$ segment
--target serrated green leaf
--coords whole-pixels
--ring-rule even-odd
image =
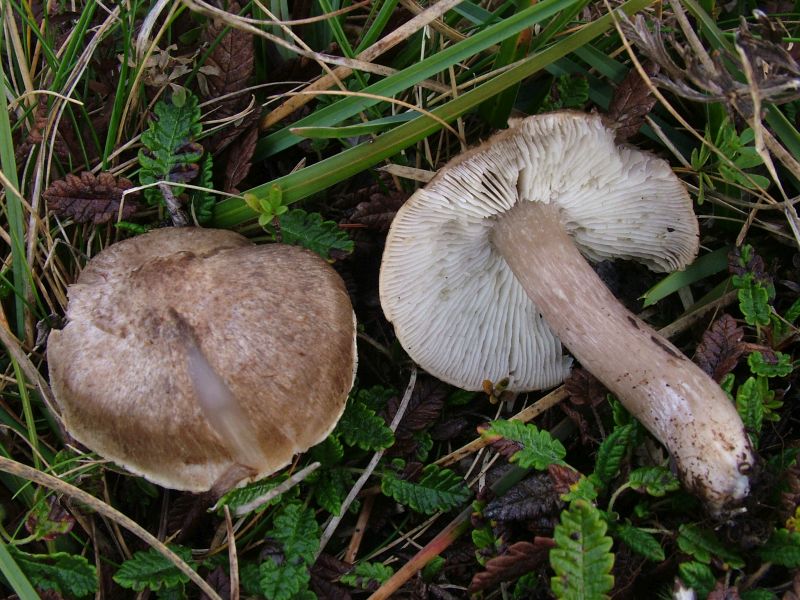
[[[334,516],[339,516],[342,503],[347,495],[353,484],[354,476],[349,470],[341,468],[322,469],[313,489],[314,497],[318,504]]]
[[[482,432],[482,436],[498,436],[522,444],[523,448],[512,456],[510,460],[522,467],[543,470],[554,464],[565,464],[562,459],[566,456],[566,451],[560,441],[556,439],[548,432],[540,430],[532,424],[526,424],[516,420],[501,420],[491,422],[489,427]]]
[[[342,583],[358,589],[368,590],[375,584],[382,584],[394,574],[392,567],[380,563],[374,562],[359,562],[350,572],[341,576],[339,580]]]
[[[594,472],[602,486],[606,486],[618,473],[623,459],[627,452],[636,431],[635,424],[631,424],[615,427],[602,443],[598,449],[595,464]]]
[[[677,541],[680,549],[700,562],[708,564],[714,556],[720,559],[732,568],[740,568],[744,567],[744,562],[738,554],[720,542],[716,537],[713,532],[696,524],[686,524],[680,526]]]
[[[775,356],[776,362],[772,363],[765,360],[763,354],[759,351],[751,353],[748,357],[748,364],[752,372],[756,375],[767,377],[786,377],[792,372],[793,368],[791,357],[787,354],[779,352],[774,352]]]
[[[665,554],[663,549],[658,541],[652,534],[632,525],[628,523],[621,523],[614,528],[613,533],[617,538],[628,546],[633,551],[654,562],[660,562],[665,560]]]
[[[579,480],[570,486],[570,491],[560,497],[564,502],[571,502],[577,500],[584,500],[590,502],[594,501],[597,497],[599,492],[598,488],[602,485],[596,476],[593,474],[588,477],[581,476]]]
[[[283,563],[279,565],[270,557],[259,566],[259,589],[261,596],[270,600],[293,600],[302,590],[306,589],[310,580],[310,571],[307,565],[303,563]]]
[[[708,565],[701,563],[692,561],[686,562],[680,564],[678,569],[680,578],[686,586],[693,589],[696,593],[698,598],[706,598],[715,586],[716,581],[713,573]]]
[[[274,519],[272,529],[267,536],[276,540],[282,544],[286,560],[290,562],[298,559],[307,564],[312,564],[319,542],[320,533],[318,524],[314,516],[313,511],[299,503],[295,502],[282,507]]]
[[[394,443],[394,435],[382,417],[378,416],[375,412],[357,398],[350,398],[343,414],[334,431],[334,435],[338,435],[347,445],[357,447],[369,451],[375,451],[388,448]]]
[[[783,529],[777,529],[770,537],[766,544],[758,550],[758,554],[763,560],[775,563],[788,568],[794,569],[800,567],[800,532]]]
[[[155,118],[151,120],[146,131],[142,133],[141,140],[144,147],[137,155],[140,166],[139,177],[141,184],[150,184],[160,181],[177,180],[170,175],[191,167],[201,159],[203,147],[192,143],[203,130],[200,123],[201,115],[197,97],[189,92],[181,103],[175,94],[171,100],[159,100],[154,107]],[[153,204],[161,200],[161,193],[155,188],[147,188],[144,192],[146,199]],[[179,186],[174,192],[176,196],[183,192]]]
[[[140,591],[147,589],[155,591],[180,585],[189,581],[189,577],[181,571],[165,557],[154,549],[150,549],[134,553],[133,557],[122,564],[113,578],[115,582],[124,588]],[[191,550],[185,547],[177,546],[170,546],[172,550],[185,561],[191,564]]]
[[[322,467],[329,467],[340,463],[344,456],[344,449],[340,440],[335,435],[329,435],[325,440],[310,449],[309,453],[312,460],[320,462]]]
[[[615,558],[611,550],[613,542],[606,534],[607,524],[598,510],[591,504],[582,500],[576,500],[561,515],[561,521],[554,531],[555,546],[550,552],[550,564],[557,575],[551,579],[551,589],[558,599],[571,600],[588,599],[599,600],[608,598],[614,584],[614,578],[611,574]]]
[[[383,477],[381,487],[383,493],[415,511],[425,514],[433,514],[440,511],[446,511],[461,505],[469,499],[471,494],[462,478],[451,470],[431,464],[424,467],[421,478],[416,482],[400,479],[393,472],[386,472]]]
[[[97,590],[97,573],[94,565],[90,564],[85,556],[73,555],[63,552],[57,552],[49,554],[30,554],[9,545],[8,550],[20,569],[34,587],[40,590],[52,590],[63,596],[78,598],[82,598],[95,594]]]
[[[258,499],[263,497],[269,492],[282,483],[287,479],[287,475],[280,475],[271,478],[258,481],[249,484],[241,488],[236,488],[228,492],[222,497],[218,503],[218,507],[227,506],[233,511]],[[268,507],[276,505],[290,497],[296,496],[296,487],[290,489],[288,493],[280,494],[272,499],[256,508],[254,512],[258,513],[264,510]]]
[[[190,199],[191,212],[199,225],[203,225],[209,222],[213,215],[213,209],[216,203],[214,195],[208,192],[199,190],[193,190]],[[213,189],[213,159],[211,153],[204,155],[201,163],[200,178],[196,185],[203,188]]]
[[[734,276],[732,280],[734,284],[738,288],[738,295],[740,311],[748,324],[752,326],[767,326],[770,322],[771,308],[769,304],[769,294],[767,289],[753,279],[753,275],[749,273],[740,277]]]
[[[542,104],[542,111],[551,111],[560,109],[575,108],[580,108],[589,100],[589,81],[584,77],[577,76],[570,74],[560,75],[556,78],[555,87],[556,93],[549,93]]]
[[[762,388],[755,377],[749,377],[746,381],[741,384],[737,390],[736,397],[736,404],[737,410],[747,430],[756,433],[760,433],[765,413],[764,408],[764,399],[762,396]]]
[[[631,472],[629,476],[629,484],[632,489],[657,497],[662,497],[667,493],[681,488],[678,480],[672,472],[662,467],[642,467]]]
[[[301,209],[294,209],[278,217],[279,231],[271,223],[265,228],[272,236],[274,240],[293,245],[300,245],[318,254],[327,260],[331,258],[331,251],[337,251],[348,254],[353,251],[354,243],[342,229],[333,221],[325,221],[319,213],[308,213]]]

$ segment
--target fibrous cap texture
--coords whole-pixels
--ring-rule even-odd
[[[162,229],[112,245],[91,260],[69,291],[68,322],[64,329],[52,332],[47,345],[51,383],[68,430],[76,439],[104,457],[165,487],[195,491],[206,491],[234,464],[251,469],[252,480],[263,477],[288,464],[294,454],[322,441],[334,427],[343,410],[354,376],[356,357],[354,319],[346,289],[336,272],[318,256],[297,247],[278,245],[255,246],[238,234],[226,231],[191,228]],[[233,416],[231,422],[220,421],[197,397],[215,394],[220,388],[232,398],[210,398]],[[231,440],[231,431],[240,433],[240,439]]]
[[[622,258],[639,260],[654,270],[668,271],[682,268],[695,257],[698,245],[698,226],[688,194],[665,161],[631,147],[619,146],[599,117],[570,112],[556,112],[514,121],[508,129],[445,165],[426,187],[417,191],[398,212],[388,236],[381,269],[380,288],[381,304],[403,347],[418,364],[441,379],[465,389],[480,390],[484,380],[498,381],[509,377],[512,391],[548,388],[564,380],[571,361],[562,355],[561,345],[491,243],[491,233],[497,217],[521,202],[556,203],[561,222],[585,257],[594,260]]]

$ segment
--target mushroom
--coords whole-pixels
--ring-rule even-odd
[[[426,187],[417,191],[398,212],[387,238],[380,274],[380,296],[383,309],[407,353],[426,370],[455,386],[479,391],[483,381],[509,379],[509,390],[525,391],[550,387],[562,381],[570,369],[570,359],[561,355],[561,341],[671,453],[685,487],[703,498],[713,515],[725,516],[747,496],[755,459],[741,420],[725,392],[675,347],[620,304],[584,259],[636,258],[655,271],[683,269],[698,253],[698,226],[688,194],[665,161],[630,147],[618,145],[599,117],[566,111],[526,118],[448,163]]]
[[[355,324],[353,311],[343,281],[325,261],[307,250],[279,244],[256,246],[234,232],[195,228],[164,228],[114,244],[92,259],[69,290],[68,325],[50,334],[47,353],[52,387],[69,433],[90,449],[154,483],[171,488],[199,492],[213,489],[223,491],[232,485],[266,476],[289,463],[293,456],[324,440],[341,416],[356,370]]]

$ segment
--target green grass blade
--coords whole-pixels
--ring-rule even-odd
[[[532,26],[568,8],[578,0],[541,0],[543,1],[502,21],[436,54],[361,90],[366,94],[389,97],[402,92],[414,85],[496,44],[528,27]],[[295,122],[291,127],[322,126],[333,126],[379,102],[376,98],[350,97],[337,102]],[[300,137],[293,135],[288,127],[266,137],[258,146],[253,160],[261,160],[303,141]]]
[[[296,127],[291,128],[292,133],[305,138],[322,139],[338,139],[354,137],[376,133],[384,131],[394,125],[410,121],[417,117],[418,113],[410,111],[388,117],[373,120],[360,124],[338,127]]]
[[[9,552],[4,542],[0,541],[0,570],[10,586],[16,593],[20,600],[39,600],[40,597]]]
[[[374,20],[356,48],[357,55],[376,42],[388,23],[399,1],[400,0],[385,0],[382,4],[378,13]]]
[[[440,129],[442,124],[424,115],[390,131],[372,141],[342,152],[320,162],[252,189],[248,193],[260,197],[266,197],[273,186],[279,186],[284,204],[291,204],[329,187],[390,157]],[[552,46],[531,56],[529,60],[466,93],[433,111],[434,115],[445,121],[450,122],[511,86],[544,68],[548,65],[588,43],[612,27],[611,15],[604,15]],[[254,213],[241,199],[229,199],[217,205],[213,221],[215,227],[229,228],[254,217]],[[640,10],[650,4],[651,0],[629,0],[618,9],[631,13]]]
[[[683,271],[674,271],[640,297],[644,300],[643,306],[647,307],[684,287],[727,269],[728,265],[728,259],[729,247],[722,247],[697,259]]]

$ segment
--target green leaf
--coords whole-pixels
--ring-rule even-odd
[[[293,245],[300,245],[318,254],[327,260],[331,258],[331,252],[336,251],[347,254],[353,252],[354,244],[345,231],[341,230],[335,221],[325,221],[319,213],[308,213],[301,209],[294,209],[278,217],[279,229],[270,224],[265,229],[272,236],[273,240]]]
[[[722,247],[708,254],[701,256],[685,269],[671,273],[643,294],[640,298],[644,300],[643,307],[647,307],[691,284],[728,269],[728,254],[731,247]]]
[[[512,456],[510,460],[525,468],[531,468],[542,470],[553,464],[565,464],[563,459],[567,452],[560,441],[556,439],[548,432],[540,430],[532,424],[526,424],[516,420],[492,421],[489,427],[482,432],[482,436],[498,436],[522,444],[523,448]]]
[[[341,576],[339,580],[342,583],[358,589],[369,590],[376,584],[380,585],[390,578],[394,573],[393,568],[382,563],[360,562],[349,572]]]
[[[329,467],[340,463],[344,456],[344,449],[340,440],[333,435],[329,435],[326,439],[309,450],[310,457],[315,461],[319,461],[323,467]]]
[[[662,467],[642,467],[631,472],[629,478],[630,487],[635,490],[646,493],[652,496],[661,497],[669,492],[677,490],[681,487],[678,480],[672,472]]]
[[[597,600],[608,598],[615,580],[611,574],[615,556],[610,552],[613,542],[606,534],[607,524],[598,510],[591,504],[581,500],[576,500],[561,515],[561,523],[555,527],[554,537],[556,545],[550,552],[550,564],[557,575],[551,579],[551,588],[557,599],[574,600],[588,599]]]
[[[328,468],[319,470],[321,471],[313,489],[314,497],[318,504],[334,516],[339,516],[342,503],[347,495],[352,486],[354,478],[352,473],[349,470],[341,468]]]
[[[279,565],[270,557],[261,564],[258,569],[258,584],[262,597],[272,600],[293,600],[297,594],[306,589],[310,580],[310,570],[306,564],[293,562],[284,563]]]
[[[560,497],[564,502],[571,502],[579,499],[591,502],[597,498],[601,485],[596,475],[593,474],[588,477],[581,476],[579,480],[570,486],[570,491]]]
[[[216,203],[214,195],[206,191],[192,190],[190,204],[192,213],[198,224],[203,225],[209,222],[213,215],[213,209]],[[213,160],[211,154],[204,154],[201,164],[200,179],[196,185],[204,188],[213,189]]]
[[[748,324],[752,326],[767,326],[770,322],[771,308],[769,304],[769,294],[768,290],[755,280],[752,274],[748,273],[743,276],[734,276],[732,280],[734,284],[738,289],[738,295],[740,311]]]
[[[790,355],[779,352],[775,352],[776,363],[767,362],[760,351],[752,352],[748,357],[748,364],[751,370],[754,374],[766,377],[786,377],[792,372],[793,366]]]
[[[764,546],[761,547],[758,551],[759,556],[764,560],[792,569],[800,567],[800,532],[783,529],[776,529]]]
[[[739,386],[736,395],[736,404],[737,410],[747,430],[756,433],[760,433],[762,426],[765,412],[764,405],[764,399],[762,394],[763,388],[755,377],[749,377],[746,381]]]
[[[708,564],[714,556],[720,559],[731,568],[740,568],[744,567],[744,562],[739,555],[717,539],[713,532],[696,524],[686,524],[680,526],[677,541],[681,550],[690,555],[698,561]]]
[[[706,598],[716,585],[716,580],[713,573],[708,565],[701,563],[693,562],[685,562],[680,564],[678,570],[680,578],[686,586],[693,589],[699,598]]]
[[[601,444],[598,450],[596,459],[594,472],[602,486],[606,486],[618,473],[623,459],[629,449],[632,439],[636,432],[636,426],[632,424],[615,427],[613,430]]]
[[[123,563],[113,578],[115,582],[124,588],[142,591],[147,589],[155,591],[163,588],[169,588],[178,586],[189,581],[189,577],[181,571],[165,557],[154,549],[150,548],[146,551],[139,551],[134,553],[133,557]],[[185,547],[177,546],[171,546],[172,550],[185,561],[191,564],[191,550]]]
[[[628,523],[620,523],[613,530],[613,534],[633,551],[656,563],[665,560],[665,554],[663,549],[658,541],[652,534],[632,525]]]
[[[30,554],[9,546],[8,551],[24,574],[35,588],[42,590],[52,590],[63,596],[81,598],[96,594],[97,589],[97,576],[95,566],[89,563],[86,557],[62,552],[57,552],[49,554]]]
[[[301,559],[304,563],[309,564],[313,562],[319,543],[320,531],[312,510],[297,502],[282,507],[273,522],[273,528],[267,536],[280,542],[283,546],[286,561]]]
[[[282,483],[288,478],[285,474],[277,476],[251,483],[242,488],[236,488],[228,492],[222,497],[218,503],[218,507],[227,506],[233,511],[258,499],[263,497],[269,492]],[[268,507],[276,505],[286,500],[287,493],[280,494],[256,508],[254,512],[258,513],[264,510]],[[296,492],[296,487],[289,490],[288,495],[292,498]]]
[[[394,442],[394,435],[382,417],[378,416],[374,411],[356,397],[349,400],[343,415],[336,427],[334,434],[340,436],[347,445],[357,447],[369,451],[376,451],[390,447]]]
[[[542,111],[551,111],[560,109],[575,108],[581,108],[589,99],[589,81],[584,77],[567,74],[556,77],[555,94],[551,91],[545,99],[542,105]]]
[[[200,110],[197,97],[188,92],[182,100],[177,94],[173,94],[171,101],[159,100],[154,107],[155,118],[151,120],[146,131],[142,133],[141,140],[144,147],[137,155],[140,166],[139,177],[141,184],[150,184],[160,181],[170,181],[185,182],[193,178],[190,174],[203,154],[202,146],[193,142],[202,131]],[[158,203],[162,197],[157,188],[147,188],[144,192],[146,199],[152,203]],[[174,196],[178,196],[184,190],[180,187],[173,189]]]
[[[461,505],[469,499],[471,494],[462,478],[451,470],[431,464],[424,467],[421,477],[417,483],[398,478],[395,474],[389,471],[384,474],[381,487],[383,493],[415,511],[425,514],[433,514],[440,511],[446,511]]]

